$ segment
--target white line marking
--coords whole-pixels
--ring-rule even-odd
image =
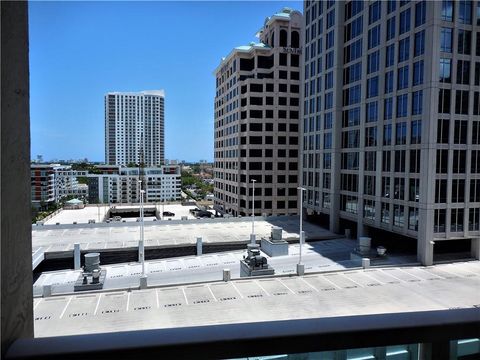
[[[466,266],[462,266],[460,270],[471,274],[478,275],[476,272],[472,271],[465,267],[468,267]],[[465,277],[467,275],[460,275],[461,277]],[[448,265],[452,266],[454,265],[450,264]]]
[[[209,285],[208,284],[206,285],[215,301],[215,302],[219,302],[218,301],[212,291]]]
[[[440,269],[440,270],[447,273],[448,274],[452,275],[454,277],[459,277],[461,276],[457,274],[452,272],[452,271],[447,270],[443,267],[441,268]]]
[[[98,310],[99,305],[102,294],[100,294],[98,298],[94,313],[95,316]]]
[[[382,269],[381,271],[385,273],[385,274],[394,278],[401,282],[405,282],[407,281],[403,280],[396,276],[391,273],[392,271]]]
[[[43,299],[39,299],[34,306],[34,309],[32,310],[35,310]]]
[[[271,296],[270,295],[265,289],[263,286],[261,286],[259,281],[254,280],[255,283],[265,292],[267,296]]]
[[[425,272],[431,276],[435,276],[437,278],[441,279],[445,279],[445,278],[436,274],[432,271],[428,271],[428,269],[417,269],[420,270],[422,273],[422,271]]]
[[[161,307],[158,305],[160,305],[159,303],[159,299],[158,290],[155,290],[156,298],[157,308]]]
[[[342,275],[347,279],[354,283],[360,287],[364,288],[365,286],[362,285],[354,280],[350,277],[347,276],[347,274],[340,274],[338,275]]]
[[[232,281],[231,284],[233,287],[235,289],[242,299],[244,298],[244,297],[240,291],[238,289]]]
[[[128,292],[127,294],[127,298],[126,311],[128,312],[130,300],[131,292]]]
[[[183,293],[185,299],[186,305],[189,305],[185,290],[184,290],[183,286],[181,289]]]
[[[425,280],[407,271],[402,269],[403,268],[399,268],[397,269],[405,273],[418,279],[422,281],[423,281]]]
[[[318,292],[320,291],[307,282],[301,277],[300,278],[301,282],[302,281],[310,287],[317,292]]]
[[[382,285],[384,285],[387,283],[384,283],[381,281],[375,278],[368,274],[368,272],[363,272],[362,274],[379,283]]]
[[[323,279],[332,284],[335,288],[340,289],[342,288],[329,279],[328,278],[327,276],[323,276]]]
[[[291,292],[293,293],[291,294],[296,294],[293,290],[288,287],[283,281],[280,280],[282,279],[275,279],[278,281]]]
[[[60,320],[61,319],[66,311],[66,310],[70,303],[72,299],[72,297],[70,297],[67,303],[60,316]]]

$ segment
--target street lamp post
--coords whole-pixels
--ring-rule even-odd
[[[255,233],[255,207],[254,203],[255,199],[255,187],[254,187],[256,180],[254,179],[251,180],[252,184],[252,232],[250,238],[252,244],[256,244]]]
[[[303,193],[306,189],[301,187],[297,187],[298,190],[300,190],[300,206],[299,233],[299,261],[297,265],[297,274],[299,275],[303,275],[304,273],[304,264],[302,264],[302,249],[305,236],[305,234],[303,230]]]
[[[140,280],[140,288],[147,288],[147,277],[145,273],[145,260],[144,237],[144,205],[143,207],[144,199],[143,200],[145,191],[141,189],[141,180],[139,181],[140,187],[140,230],[139,253],[139,260],[142,266],[142,274]]]

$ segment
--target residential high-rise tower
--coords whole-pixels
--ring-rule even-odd
[[[164,90],[154,90],[135,93],[125,92],[111,92],[105,95],[105,162],[110,165],[144,164],[142,166],[155,166],[163,164],[164,160]]]

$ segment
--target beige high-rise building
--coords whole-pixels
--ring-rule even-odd
[[[396,244],[416,241],[418,258],[424,264],[431,264],[437,250],[450,244],[454,247],[470,243],[472,256],[480,257],[480,1],[306,1],[304,5],[305,27],[304,73],[305,84],[302,129],[303,134],[302,185],[307,188],[305,206],[308,212],[336,232],[356,228],[358,236],[375,234],[378,241],[394,240]]]
[[[214,152],[215,208],[225,213],[235,215],[250,215],[252,207],[252,180],[255,180],[255,214],[294,214],[298,212],[297,201],[299,169],[299,153],[300,71],[303,36],[302,26],[303,20],[300,12],[286,8],[267,19],[258,34],[259,42],[234,48],[228,56],[223,59],[215,71],[216,80]]]

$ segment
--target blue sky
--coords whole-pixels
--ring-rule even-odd
[[[302,11],[302,1],[257,1],[131,2],[34,2],[29,2],[31,107],[31,151],[32,159],[41,153],[45,160],[87,158],[92,161],[104,161],[104,114],[103,95],[109,91],[134,91],[164,89],[166,93],[165,117],[166,121],[166,158],[192,161],[213,159],[213,108],[215,92],[215,79],[212,74],[222,57],[227,55],[235,46],[247,44],[255,39],[254,34],[263,24],[265,18],[286,6]]]

